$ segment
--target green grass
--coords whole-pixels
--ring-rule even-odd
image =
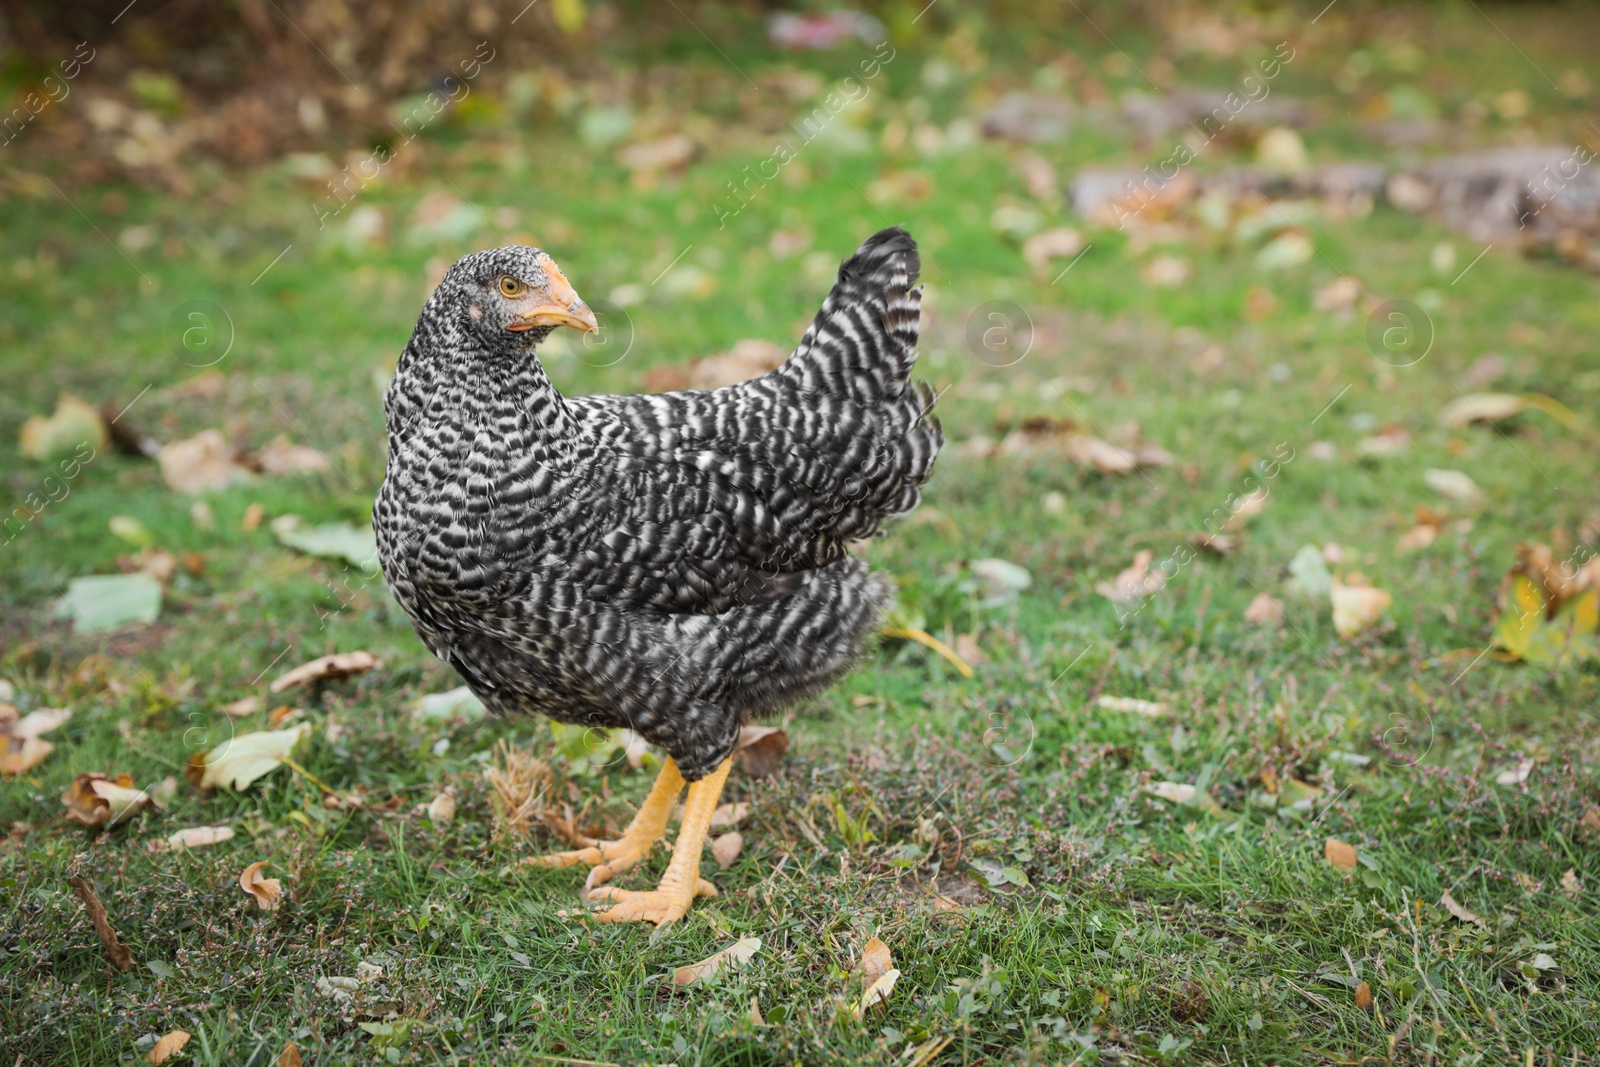
[[[16,683],[19,707],[72,706],[51,758],[0,792],[0,1055],[39,1065],[134,1062],[140,1036],[186,1028],[196,1063],[270,1063],[290,1039],[314,1062],[878,1063],[949,1040],[931,1061],[1206,1063],[1583,1063],[1600,1049],[1596,833],[1579,822],[1599,798],[1594,665],[1548,670],[1481,659],[1517,543],[1543,540],[1579,553],[1600,512],[1591,444],[1536,414],[1497,429],[1445,430],[1436,419],[1468,365],[1492,351],[1510,368],[1494,388],[1549,393],[1600,425],[1600,282],[1556,263],[1493,250],[1453,284],[1479,247],[1394,210],[1304,224],[1318,253],[1306,266],[1265,274],[1245,249],[1197,231],[1166,248],[1190,260],[1194,278],[1175,290],[1142,285],[1138,270],[1162,249],[1086,228],[1093,247],[1057,285],[1037,279],[988,220],[997,202],[1029,202],[1011,150],[993,143],[930,159],[880,143],[885,125],[925,111],[940,124],[967,112],[966,81],[1017,83],[999,57],[944,91],[918,81],[939,41],[907,43],[855,119],[872,138],[860,155],[814,144],[723,230],[709,205],[772,145],[756,120],[805,110],[763,97],[757,119],[728,111],[714,148],[681,178],[644,192],[560,117],[516,123],[490,109],[406,148],[416,159],[358,199],[390,213],[388,246],[349,247],[340,226],[315,229],[315,187],[279,168],[238,176],[198,167],[192,198],[96,187],[71,194],[99,231],[153,225],[159,240],[125,259],[46,186],[17,179],[1,205],[0,446],[8,502],[36,493],[51,470],[18,456],[15,429],[64,390],[119,407],[136,430],[167,441],[213,426],[254,447],[281,433],[324,450],[335,473],[268,479],[207,496],[216,524],[203,528],[149,460],[104,452],[0,550],[0,674]],[[538,722],[415,724],[412,700],[456,685],[381,588],[241,527],[247,508],[364,523],[384,464],[380,385],[415,321],[430,264],[520,234],[537,238],[590,300],[633,285],[632,346],[618,362],[554,355],[551,375],[569,392],[640,389],[646,374],[754,337],[791,341],[826,289],[831,264],[889,221],[922,238],[929,295],[922,374],[938,387],[948,438],[922,513],[870,548],[940,635],[972,634],[988,658],[969,683],[915,649],[886,643],[856,675],[799,711],[789,763],[777,779],[732,778],[727,797],[753,804],[744,853],[686,920],[664,933],[575,922],[577,873],[509,874],[516,859],[553,843],[496,836],[482,771],[499,739],[552,750]],[[178,792],[167,811],[98,837],[60,819],[59,793],[79,771],[128,771],[150,786],[237,729],[218,709],[314,655],[362,648],[384,658],[380,670],[299,701],[315,728],[301,765],[361,808],[329,809],[315,783],[282,769],[243,795]],[[159,623],[105,637],[76,637],[49,609],[70,577],[118,569],[112,516],[136,516],[163,547],[204,561],[174,581]],[[1166,558],[1281,444],[1294,450],[1236,553],[1194,558],[1124,626],[1097,591],[1145,547]],[[981,459],[958,446],[1043,415],[1106,431],[1131,421],[1177,457],[1174,467],[1104,477],[1049,452]],[[1299,546],[1329,542],[1395,601],[1387,625],[1360,639],[1339,639],[1326,606],[1285,592],[1286,567]],[[1398,370],[1373,359],[1360,311],[1345,319],[1312,310],[1312,292],[1341,275],[1428,308],[1437,338],[1426,360]],[[1487,25],[1438,12],[1449,53],[1416,76],[1450,106],[1492,87],[1547,91]],[[220,304],[236,333],[219,394],[199,395],[166,332],[172,311],[191,299]],[[1395,553],[1416,505],[1443,506],[1422,477],[1432,467],[1467,470],[1486,494],[1423,552]],[[1036,336],[1027,358],[1003,369],[975,360],[964,339],[970,309],[993,299],[1022,306]],[[573,807],[616,827],[647,788],[647,775],[616,765],[571,777]],[[1067,177],[1082,162],[1161,159],[1114,130],[1085,127],[1041,152]],[[889,943],[902,976],[887,1006],[856,1023],[854,962],[872,935]],[[436,190],[462,194],[494,221],[455,238],[415,239],[410,212]],[[752,966],[708,987],[675,992],[660,977],[745,935],[764,940]],[[1026,566],[1033,582],[1014,602],[986,608],[962,581],[964,562],[992,556]],[[66,878],[90,879],[137,962],[127,975],[110,970]],[[1335,37],[1295,66],[1281,91],[1341,102],[1328,83],[1358,41]],[[267,858],[290,900],[269,916],[237,888],[239,870]],[[146,847],[179,827],[232,824],[234,841],[175,857]],[[1317,159],[1380,154],[1343,120],[1306,136]],[[1307,810],[1264,806],[1265,777],[1320,786]],[[863,197],[885,172],[927,176],[924,200]],[[1356,441],[1391,423],[1412,436],[1398,455],[1357,459]],[[1155,781],[1200,784],[1223,814],[1153,798]],[[347,1002],[317,988],[365,961],[383,972]],[[1096,709],[1101,694],[1166,701],[1165,720]],[[1244,608],[1263,590],[1286,602],[1284,627],[1246,625]],[[416,810],[446,786],[458,791],[456,819],[438,826]],[[737,80],[714,55],[678,41],[701,79]],[[781,259],[769,246],[774,228],[809,230],[809,250]],[[1322,858],[1328,836],[1356,845],[1361,864],[1346,875]],[[1228,63],[1190,57],[1182,79],[1228,85]],[[1556,129],[1582,111],[1540,96],[1541,122]],[[1541,35],[1534,57],[1554,70],[1577,61]],[[1494,781],[1525,754],[1541,760],[1522,786]],[[753,42],[739,64],[760,75],[780,65]],[[402,1041],[360,1028],[385,1019],[414,1020]],[[1461,922],[1438,903],[1444,890],[1485,924]],[[1456,245],[1454,270],[1429,265],[1443,241]],[[1257,288],[1274,297],[1263,318],[1244,314]],[[1104,42],[1084,36],[1081,63],[1101,64]],[[623,884],[650,884],[665,855]],[[1083,224],[1046,205],[1046,224]]]

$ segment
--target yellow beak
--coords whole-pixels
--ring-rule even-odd
[[[538,327],[570,326],[586,333],[598,332],[598,323],[593,311],[580,299],[565,307],[555,304],[541,305],[526,313],[519,315],[517,321],[508,328],[519,332]]]

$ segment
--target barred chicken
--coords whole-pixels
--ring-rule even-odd
[[[716,892],[698,873],[702,847],[743,723],[776,713],[847,672],[887,607],[891,586],[848,549],[915,505],[943,441],[929,388],[911,382],[919,324],[918,252],[908,233],[886,228],[841,265],[836,283],[791,356],[767,375],[712,391],[568,397],[556,390],[537,356],[538,345],[562,325],[593,333],[600,323],[547,253],[518,245],[468,255],[453,266],[427,302],[385,397],[389,462],[373,515],[385,578],[424,642],[497,714],[541,713],[561,722],[632,729],[669,755],[645,802],[619,839],[538,859],[547,866],[590,866],[585,899],[609,904],[601,920],[668,922],[683,916],[695,897]],[[685,783],[689,791],[668,870],[656,890],[631,893],[605,883],[648,855]]]

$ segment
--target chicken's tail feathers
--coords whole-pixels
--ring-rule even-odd
[[[907,393],[919,335],[921,290],[917,283],[921,264],[915,240],[904,230],[891,226],[871,236],[841,265],[837,281],[781,372],[808,391],[866,403],[901,400]]]

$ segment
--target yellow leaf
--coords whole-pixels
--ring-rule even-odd
[[[677,985],[686,986],[709,979],[728,967],[736,967],[748,962],[760,949],[762,943],[760,938],[743,938],[730,946],[699,962],[676,969],[672,978]]]
[[[190,1039],[190,1033],[182,1030],[174,1030],[159,1039],[147,1054],[146,1059],[152,1064],[158,1065],[163,1063],[182,1049]]]
[[[214,789],[225,785],[235,790],[241,790],[281,765],[295,746],[311,732],[311,724],[303,722],[293,728],[274,731],[261,731],[240,735],[205,753],[191,757],[186,773],[192,783],[202,789]]]
[[[1330,592],[1335,630],[1340,637],[1351,638],[1374,626],[1392,604],[1392,597],[1385,591],[1368,586],[1347,586],[1335,579],[1331,585]]]
[[[1498,646],[1520,659],[1526,658],[1534,633],[1538,630],[1544,618],[1545,602],[1537,584],[1528,574],[1518,573],[1513,576],[1507,605],[1496,626],[1495,639]]]
[[[1351,871],[1357,864],[1357,853],[1354,847],[1338,839],[1330,837],[1325,842],[1325,857],[1328,863],[1337,869],[1343,871]]]
[[[109,444],[109,433],[100,411],[75,395],[63,393],[59,397],[55,413],[49,417],[33,416],[24,423],[19,433],[19,451],[26,457],[40,461],[47,461],[64,454],[72,454],[88,449],[90,460]]]
[[[77,775],[60,797],[67,810],[68,818],[87,826],[102,826],[109,828],[129,819],[151,803],[152,799],[146,791],[134,788],[132,776],[124,773],[111,778],[99,772]]]
[[[853,1010],[854,1017],[860,1019],[874,1006],[887,1000],[900,976],[900,970],[891,968],[882,974],[869,985]]]
[[[31,769],[48,756],[55,746],[41,736],[56,729],[71,717],[71,709],[44,709],[19,717],[16,708],[8,703],[0,703],[0,774],[17,775]]]
[[[553,16],[558,26],[567,34],[573,34],[582,29],[585,24],[587,17],[585,0],[552,0]]]
[[[1365,981],[1360,981],[1355,990],[1355,1004],[1361,1010],[1371,1012],[1374,1007],[1374,998],[1369,984]]]

